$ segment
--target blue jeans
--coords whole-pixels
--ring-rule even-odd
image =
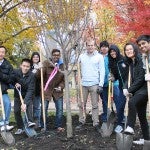
[[[39,96],[35,96],[35,97],[33,101],[33,114],[34,120],[35,118],[38,122],[38,126],[40,127],[41,125],[40,121],[41,115],[41,97]]]
[[[62,97],[58,99],[54,99],[55,106],[56,110],[55,122],[55,126],[56,128],[61,127],[62,127],[62,123],[63,113],[63,97]]]
[[[5,114],[5,118],[6,124],[9,124],[9,120],[11,111],[11,102],[9,97],[8,94],[4,94],[2,95],[3,99],[4,107]],[[2,120],[4,119],[1,119],[0,125],[3,125],[4,123]]]
[[[62,97],[58,99],[54,99],[55,106],[56,110],[55,121],[55,127],[57,128],[62,126],[63,111],[63,97]],[[46,119],[48,116],[48,111],[49,101],[47,100],[45,100],[45,113]],[[43,126],[43,120],[42,122],[42,128]]]
[[[114,93],[113,97],[117,112],[118,123],[116,124],[120,124],[123,120],[124,116],[124,114],[125,98],[122,92],[117,85],[114,85],[113,92]],[[102,100],[103,109],[103,113],[101,117],[103,118],[101,118],[103,122],[107,121],[107,109],[108,93],[108,87],[103,87],[103,92],[101,96]]]
[[[115,103],[117,112],[117,119],[118,117],[117,121],[117,125],[122,125],[122,122],[124,118],[124,111],[126,102],[126,98],[123,94],[123,90],[121,89],[119,89],[119,95],[118,99]]]

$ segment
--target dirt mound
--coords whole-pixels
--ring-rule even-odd
[[[12,132],[16,140],[16,144],[12,147],[9,147],[5,145],[2,139],[1,137],[0,139],[0,149],[18,149],[25,150],[29,149],[36,150],[51,150],[49,149],[56,150],[64,150],[62,149],[69,150],[116,150],[115,137],[115,133],[112,134],[110,138],[102,138],[100,134],[96,132],[92,125],[92,120],[90,115],[87,116],[87,119],[85,127],[81,130],[79,131],[75,131],[75,128],[78,124],[78,117],[79,116],[75,115],[72,117],[73,123],[73,129],[74,133],[73,138],[69,139],[66,138],[66,131],[62,133],[58,133],[54,128],[54,116],[50,116],[47,121],[47,127],[48,131],[44,133],[38,132],[38,136],[34,138],[28,138],[25,134],[19,135],[14,135],[15,129]],[[140,138],[141,134],[139,130],[139,125],[136,125],[135,129],[136,131],[136,135],[135,133],[134,139]],[[133,150],[142,150],[142,147],[140,146],[133,145]],[[66,119],[64,116],[64,120],[63,124],[66,129],[66,125],[65,123]]]

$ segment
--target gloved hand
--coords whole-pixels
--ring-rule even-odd
[[[124,96],[128,97],[132,97],[132,93],[129,93],[127,89],[123,89],[123,92]]]
[[[58,88],[53,88],[58,92],[62,91],[61,90],[61,87],[56,87]]]
[[[150,74],[145,74],[145,81],[150,81]]]
[[[100,94],[103,92],[103,87],[101,86],[99,86],[97,90],[97,93]]]
[[[125,97],[126,95],[126,98],[129,94],[128,90],[127,89],[123,89],[123,93]]]
[[[115,79],[113,74],[109,73],[108,78],[108,80],[113,82]]]

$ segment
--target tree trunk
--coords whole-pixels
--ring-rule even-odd
[[[68,75],[68,71],[65,69],[64,73],[65,71],[65,91],[66,105],[67,119],[66,126],[67,124],[67,138],[71,138],[73,136],[72,123],[71,109],[70,98],[69,86]]]

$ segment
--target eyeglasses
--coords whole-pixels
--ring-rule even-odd
[[[55,56],[59,57],[61,55],[57,54],[55,54],[51,56],[53,56],[57,57]]]

